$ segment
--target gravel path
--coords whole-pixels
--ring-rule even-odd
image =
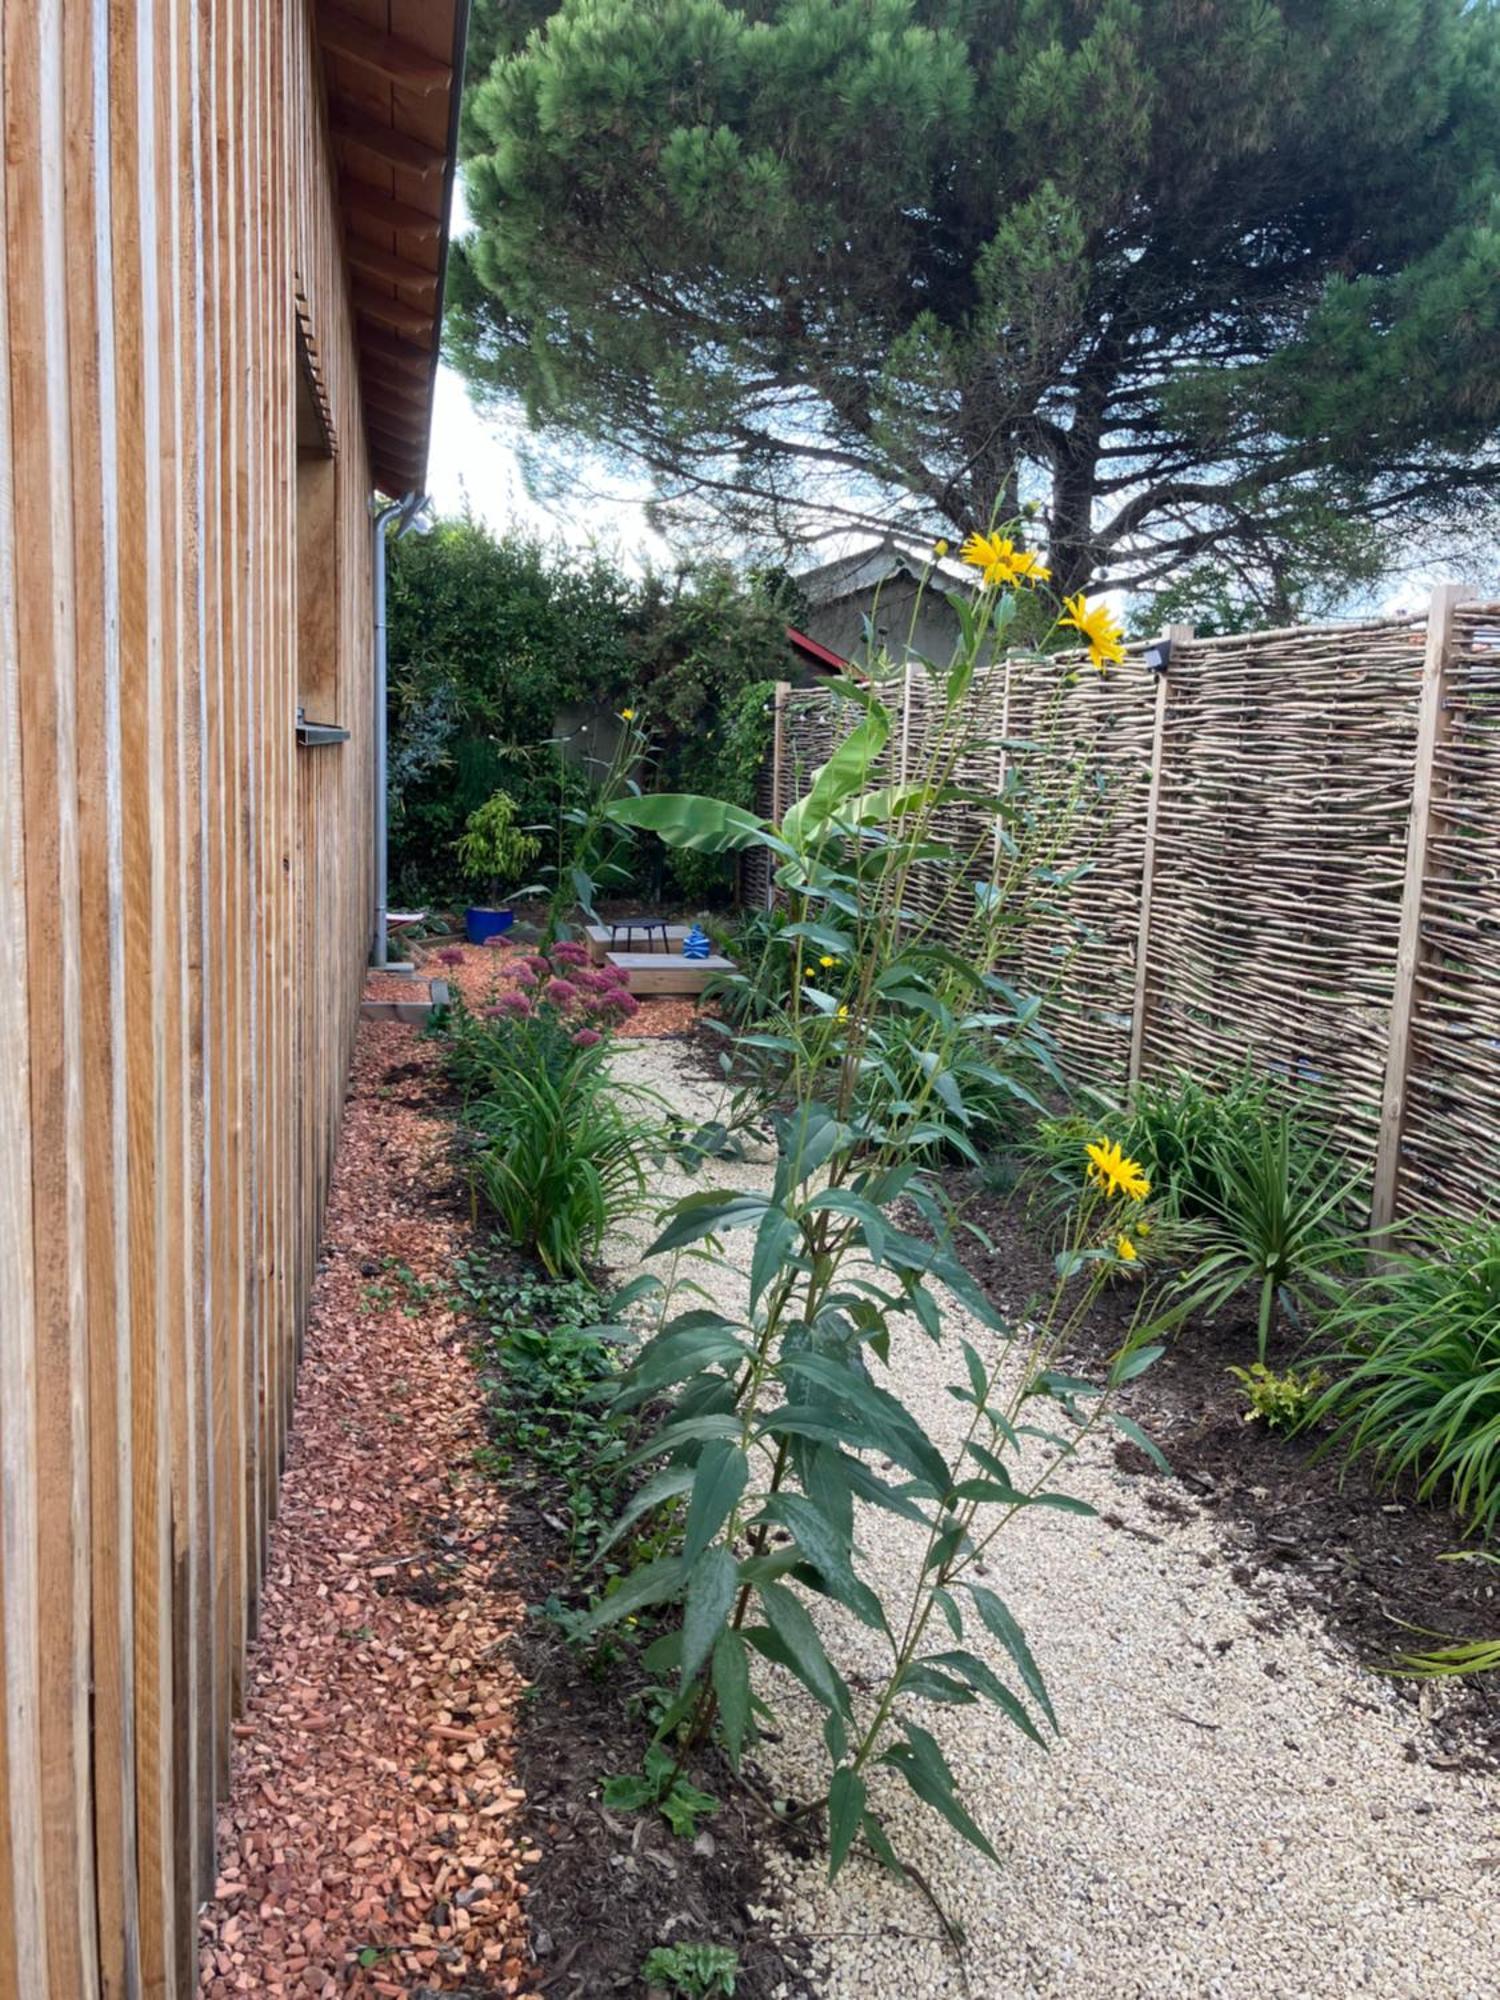
[[[1064,1735],[1047,1757],[988,1708],[923,1708],[1003,1866],[985,1863],[887,1773],[874,1788],[899,1853],[916,1863],[968,1940],[962,1960],[942,1942],[930,1903],[856,1857],[830,1890],[820,1870],[775,1857],[787,1922],[816,1940],[819,1992],[832,2000],[973,1996],[972,2000],[1194,1996],[1279,2000],[1358,1994],[1396,2000],[1496,2000],[1500,1993],[1500,1783],[1427,1765],[1408,1707],[1301,1615],[1271,1620],[1237,1588],[1212,1519],[1194,1509],[1176,1524],[1143,1505],[1141,1481],[1117,1473],[1101,1440],[1066,1484],[1116,1523],[1027,1512],[1016,1519],[990,1578],[1022,1622],[1049,1683]],[[954,1442],[963,1414],[945,1390],[962,1365],[913,1329],[893,1347],[892,1366],[902,1390],[936,1441]],[[824,1761],[813,1704],[777,1689],[784,1740],[762,1752],[777,1783],[801,1797],[822,1784]],[[709,1115],[714,1093],[667,1044],[623,1051],[620,1075],[653,1086],[695,1118]],[[912,1528],[868,1509],[859,1526],[869,1574],[914,1577],[921,1549]],[[833,1609],[819,1619],[841,1665],[881,1673],[885,1662],[872,1634]],[[663,1174],[663,1201],[698,1185],[766,1185],[766,1164],[737,1161],[694,1180]],[[620,1230],[608,1253],[623,1278],[637,1267],[650,1225],[639,1218]],[[995,1341],[955,1307],[949,1325],[989,1353]],[[1007,1670],[974,1621],[968,1644]],[[748,1258],[749,1233],[734,1234],[729,1247]]]

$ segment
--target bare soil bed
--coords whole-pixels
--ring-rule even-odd
[[[1170,1340],[1163,1358],[1126,1390],[1121,1405],[1158,1445],[1173,1471],[1164,1478],[1137,1446],[1123,1439],[1113,1449],[1116,1467],[1141,1480],[1146,1505],[1170,1521],[1201,1511],[1216,1520],[1234,1556],[1232,1579],[1261,1604],[1267,1629],[1278,1629],[1292,1606],[1313,1611],[1366,1668],[1384,1668],[1416,1641],[1411,1626],[1457,1639],[1491,1637],[1500,1631],[1500,1585],[1493,1565],[1441,1560],[1466,1546],[1463,1526],[1452,1511],[1376,1485],[1363,1464],[1346,1464],[1315,1437],[1288,1438],[1245,1420],[1245,1399],[1229,1369],[1255,1358],[1253,1313],[1188,1321]],[[979,1191],[964,1212],[993,1241],[993,1251],[965,1234],[964,1261],[997,1302],[1015,1309],[1053,1283],[1051,1262],[1021,1202]],[[1421,1755],[1432,1767],[1500,1770],[1500,1679],[1494,1676],[1448,1682],[1438,1708],[1427,1697],[1431,1736]],[[1072,1360],[1079,1374],[1094,1376],[1128,1331],[1134,1292],[1121,1286],[1103,1296],[1075,1344]],[[1280,1370],[1304,1360],[1299,1343],[1284,1325],[1274,1335],[1267,1361]],[[1425,1707],[1419,1684],[1394,1682],[1417,1716]]]

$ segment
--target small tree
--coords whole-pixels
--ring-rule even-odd
[[[492,906],[499,903],[504,885],[514,882],[541,852],[540,839],[516,827],[516,804],[506,792],[498,789],[487,801],[468,816],[464,833],[455,844],[463,876],[489,897]]]

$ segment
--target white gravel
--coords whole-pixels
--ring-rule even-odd
[[[966,1846],[891,1773],[877,1773],[873,1790],[899,1854],[916,1864],[968,1941],[961,1957],[943,1941],[930,1903],[856,1856],[830,1889],[822,1868],[772,1856],[785,1925],[815,1940],[815,1992],[834,2000],[915,2000],[1225,1996],[1225,2000],[1335,2000],[1346,1993],[1409,2000],[1500,2000],[1500,1783],[1427,1765],[1411,1708],[1351,1661],[1307,1616],[1291,1612],[1264,1631],[1264,1610],[1239,1591],[1212,1518],[1198,1511],[1178,1525],[1144,1508],[1140,1482],[1116,1473],[1102,1440],[1065,1485],[1126,1526],[1030,1510],[1016,1518],[989,1578],[1022,1622],[1052,1694],[1064,1735],[1045,1756],[988,1707],[913,1709],[943,1744],[970,1808],[1002,1856],[998,1869]],[[896,1342],[891,1363],[902,1393],[938,1443],[953,1442],[963,1417],[945,1385],[959,1376],[958,1331],[989,1353],[995,1341],[954,1307],[942,1351],[914,1329]],[[773,1782],[795,1797],[821,1790],[827,1770],[813,1703],[778,1683],[775,1699],[785,1738],[760,1753]],[[685,1070],[676,1045],[636,1043],[619,1056],[620,1075],[651,1085],[696,1120],[712,1112],[713,1086]],[[868,1508],[858,1524],[867,1573],[891,1584],[916,1575],[920,1541],[907,1525]],[[876,1637],[835,1610],[819,1615],[832,1654],[847,1673],[886,1665]],[[715,1163],[695,1180],[667,1171],[658,1188],[663,1203],[694,1186],[767,1184],[765,1162]],[[623,1276],[636,1268],[651,1225],[639,1218],[622,1228],[606,1253]],[[967,1644],[1015,1678],[973,1619]],[[748,1257],[749,1235],[734,1234],[731,1252]]]

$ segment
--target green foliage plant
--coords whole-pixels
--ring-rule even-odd
[[[590,771],[591,784],[582,801],[567,802],[568,768],[561,741],[554,741],[558,759],[559,798],[556,856],[542,871],[550,884],[544,938],[545,945],[570,931],[569,919],[575,911],[588,923],[596,922],[595,899],[607,889],[625,887],[630,873],[620,851],[630,846],[631,834],[611,819],[611,808],[620,798],[640,795],[639,772],[649,759],[650,745],[633,705],[621,708],[610,756],[600,771]]]
[[[640,1976],[648,1987],[661,1988],[682,2000],[732,2000],[736,1992],[739,1963],[738,1954],[730,1947],[693,1942],[654,1947],[643,1963]]]
[[[553,1276],[583,1276],[611,1224],[642,1198],[648,1160],[661,1142],[662,1120],[649,1096],[612,1075],[610,1065],[614,1028],[636,1010],[636,1001],[611,979],[589,967],[583,946],[564,940],[522,962],[514,985],[481,1018],[455,1003],[444,1026],[446,1066],[460,1089],[468,1146],[468,1170],[474,1205],[494,1213],[515,1245],[536,1255]]]
[[[606,1420],[603,1392],[614,1382],[622,1366],[620,1348],[591,1330],[599,1319],[601,1300],[591,1284],[577,1279],[556,1280],[496,1271],[483,1257],[474,1257],[460,1265],[455,1282],[459,1302],[479,1327],[476,1355],[487,1407],[489,1442],[482,1448],[481,1463],[498,1476],[514,1480],[524,1464],[529,1479],[562,1489],[562,1503],[543,1493],[543,1505],[566,1507],[569,1558],[575,1561],[592,1554],[607,1533],[626,1483],[620,1468],[627,1448],[618,1430]]]
[[[1305,1423],[1321,1389],[1325,1386],[1325,1378],[1317,1371],[1299,1371],[1294,1368],[1278,1374],[1261,1361],[1247,1367],[1233,1366],[1227,1371],[1242,1385],[1247,1401],[1246,1422],[1261,1421],[1271,1430],[1286,1433],[1294,1432]]]
[[[456,845],[459,862],[465,879],[480,886],[497,903],[504,884],[515,883],[521,872],[535,861],[541,850],[540,840],[517,826],[515,801],[504,791],[499,789],[469,815],[462,835]]]
[[[1357,1252],[1350,1221],[1359,1177],[1325,1147],[1309,1149],[1291,1112],[1283,1109],[1260,1125],[1221,1135],[1211,1150],[1216,1192],[1208,1197],[1209,1220],[1204,1255],[1183,1278],[1181,1296],[1184,1309],[1214,1315],[1245,1290],[1252,1290],[1257,1300],[1257,1360],[1264,1364],[1278,1304],[1295,1318],[1307,1306],[1334,1297]]]
[[[1312,1415],[1333,1425],[1332,1449],[1371,1459],[1378,1473],[1389,1480],[1410,1476],[1423,1500],[1447,1495],[1475,1533],[1492,1536],[1500,1525],[1500,1226],[1490,1223],[1433,1225],[1417,1245],[1388,1252],[1383,1269],[1351,1289],[1335,1303],[1318,1328],[1319,1354],[1332,1379]]]
[[[645,1752],[641,1772],[614,1775],[605,1781],[601,1797],[606,1807],[627,1812],[652,1807],[661,1813],[674,1833],[683,1838],[694,1838],[703,1819],[719,1812],[721,1801],[690,1783],[681,1773],[678,1759],[660,1742],[652,1742]]]
[[[633,1281],[613,1304],[616,1325],[644,1308],[649,1333],[622,1379],[615,1406],[624,1415],[655,1406],[662,1415],[632,1456],[657,1468],[632,1506],[683,1505],[674,1545],[624,1579],[578,1621],[581,1635],[648,1613],[664,1627],[646,1663],[676,1676],[677,1694],[658,1731],[683,1757],[715,1727],[735,1768],[758,1722],[750,1655],[810,1693],[824,1715],[830,1871],[836,1875],[857,1837],[894,1860],[867,1788],[875,1767],[892,1769],[958,1832],[994,1858],[923,1715],[925,1704],[991,1702],[1038,1746],[1057,1725],[1041,1672],[994,1581],[1010,1524],[1032,1507],[1075,1516],[1092,1510],[1057,1484],[1086,1438],[1111,1421],[1140,1435],[1113,1407],[1114,1392],[1154,1360],[1143,1309],[1101,1385],[1072,1377],[1059,1364],[1071,1332],[1120,1263],[1150,1191],[1138,1167],[1113,1148],[1079,1154],[1077,1207],[1049,1301],[1015,1323],[974,1283],[959,1258],[931,1158],[968,1145],[957,1056],[1011,1011],[993,971],[1039,889],[1027,871],[1028,842],[995,840],[995,818],[1019,828],[1026,814],[1018,795],[965,786],[956,771],[976,740],[969,692],[977,662],[1007,631],[1018,587],[987,581],[974,600],[952,599],[965,639],[952,663],[925,666],[940,723],[905,781],[883,780],[892,714],[870,685],[846,686],[853,724],[778,827],[723,800],[667,793],[619,802],[616,816],[689,851],[767,850],[786,906],[794,975],[787,1006],[746,1039],[779,1058],[778,1099],[764,1108],[777,1159],[768,1191],[704,1187],[667,1208],[649,1255],[665,1269]],[[957,1354],[951,1394],[966,1413],[961,1443],[945,1454],[901,1397],[891,1343],[903,1323]],[[833,1605],[876,1632],[889,1653],[885,1680],[856,1692],[836,1663],[814,1612]],[[908,1524],[923,1551],[907,1584],[873,1570],[856,1536],[856,1502],[884,1510]],[[900,1015],[914,1064],[894,1070],[882,1057],[883,1024]],[[953,1339],[946,1293],[983,1329],[976,1340]],[[725,1248],[729,1236],[748,1238],[748,1289],[734,1305],[743,1276]],[[965,1639],[976,1619],[1005,1665],[1000,1672]],[[969,811],[980,831],[955,837],[943,829],[953,806]],[[935,933],[934,910],[960,913],[958,940]],[[921,870],[928,890],[919,910],[910,892]],[[825,956],[847,977],[829,984]]]

